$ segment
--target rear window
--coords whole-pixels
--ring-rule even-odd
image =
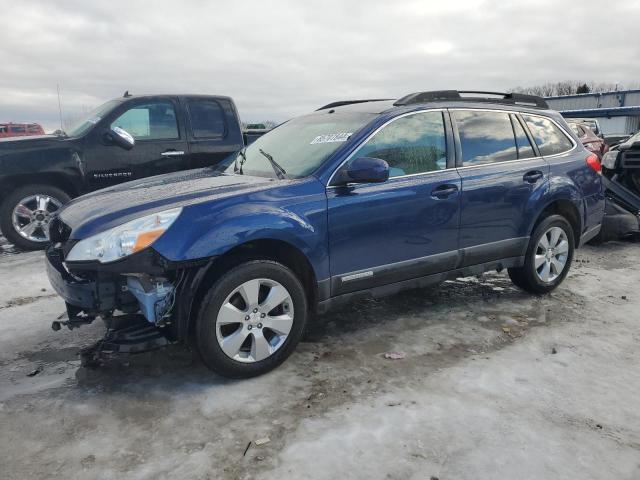
[[[211,100],[190,100],[188,103],[189,109],[189,113],[193,135],[196,138],[214,138],[224,136],[226,127],[224,112],[222,108],[218,102]]]
[[[523,117],[526,122],[533,137],[540,151],[541,155],[546,156],[558,154],[571,150],[574,147],[572,141],[560,129],[554,122],[546,118],[523,114]]]

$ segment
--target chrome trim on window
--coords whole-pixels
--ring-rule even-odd
[[[428,172],[424,172],[393,177],[389,177],[389,181],[393,180],[421,175],[426,175],[443,172],[449,170],[457,170],[490,166],[508,163],[554,158],[574,151],[578,145],[571,135],[554,119],[549,116],[517,110],[492,109],[468,107],[451,107],[441,108],[430,108],[422,110],[409,112],[393,118],[389,120],[375,130],[334,170],[327,183],[327,188],[343,187],[338,185],[331,185],[333,178],[339,169],[350,160],[360,147],[364,146],[370,139],[382,129],[397,119],[420,113],[439,111],[477,111],[494,112],[534,116],[549,120],[559,128],[571,142],[573,146],[571,149],[553,155],[532,157],[524,159],[518,159],[489,163],[449,168]],[[350,185],[359,185],[357,184],[347,184]],[[456,120],[452,119],[452,122]]]
[[[423,110],[408,112],[393,118],[389,120],[368,135],[365,140],[360,143],[354,151],[350,153],[346,159],[338,165],[331,175],[327,183],[327,188],[341,187],[341,185],[331,185],[334,176],[340,168],[349,161],[358,150],[371,140],[371,138],[388,125],[398,119],[421,113],[434,112],[442,112],[446,111],[446,108],[429,108]],[[449,168],[444,168],[446,169],[429,172],[423,172],[393,177],[390,177],[389,180],[413,176],[440,172],[450,170]],[[445,122],[443,117],[443,128],[445,128]]]
[[[459,171],[461,169],[474,168],[483,166],[495,165],[519,161],[523,162],[529,160],[554,158],[555,157],[569,153],[576,149],[578,145],[571,135],[567,133],[567,130],[565,129],[552,118],[548,116],[528,112],[507,110],[474,108],[466,107],[453,107],[448,109],[451,111],[467,111],[472,110],[476,111],[505,113],[525,115],[533,116],[549,120],[560,129],[563,134],[571,141],[573,147],[568,150],[553,155],[532,157],[524,159],[516,159],[498,162],[489,163],[456,167]],[[528,130],[530,130],[530,126],[526,125]],[[538,151],[540,147],[536,145]],[[522,120],[526,123],[524,117]],[[452,121],[456,121],[452,117]]]

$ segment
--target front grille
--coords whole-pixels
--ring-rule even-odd
[[[63,243],[67,241],[70,237],[71,233],[71,228],[64,223],[57,215],[50,221],[49,228],[50,241],[55,244],[56,243]]]
[[[623,153],[622,160],[622,164],[623,168],[640,168],[640,152],[636,151],[628,151]]]

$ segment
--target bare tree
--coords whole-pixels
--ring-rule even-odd
[[[578,93],[598,93],[622,90],[629,88],[640,88],[640,82],[635,82],[627,86],[620,84],[608,82],[601,82],[589,81],[589,82],[570,80],[556,82],[548,82],[541,85],[526,87],[516,87],[509,90],[509,91],[534,95],[545,97],[555,96],[570,95]]]

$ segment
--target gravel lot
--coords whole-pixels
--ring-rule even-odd
[[[615,241],[601,247],[580,249],[568,279],[555,293],[545,297],[530,296],[512,287],[505,273],[457,280],[432,289],[408,292],[386,299],[356,303],[320,319],[292,357],[272,374],[246,381],[228,381],[211,374],[179,346],[143,355],[111,357],[97,370],[80,369],[77,351],[102,335],[101,322],[73,331],[52,332],[49,323],[65,310],[62,301],[54,295],[42,270],[42,253],[9,254],[5,245],[0,252],[0,477],[8,479],[43,478],[110,478],[404,479],[640,479],[640,295],[639,244]],[[383,356],[388,352],[405,352],[405,359],[391,360]],[[269,441],[259,446],[254,441],[268,437]]]

